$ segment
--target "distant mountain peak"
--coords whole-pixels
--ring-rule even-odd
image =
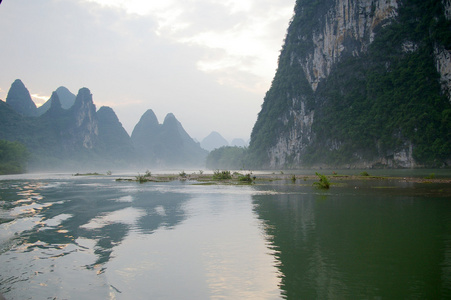
[[[201,147],[209,151],[214,150],[214,149],[229,145],[228,141],[217,132],[213,130],[210,134],[201,141]]]
[[[37,116],[37,109],[35,104],[31,98],[30,94],[28,90],[20,79],[16,79],[11,86],[7,96],[6,101],[14,110],[21,114],[25,116]]]
[[[168,113],[165,117],[163,124],[175,121],[179,122],[178,121],[173,113]]]
[[[142,162],[160,167],[177,166],[202,166],[207,153],[194,141],[184,129],[180,122],[176,118],[174,114],[168,113],[165,117],[163,124],[160,125],[153,111],[149,109],[141,118],[134,128],[131,137],[138,155]]]
[[[232,146],[241,147],[245,147],[249,144],[247,143],[246,142],[246,141],[240,138],[236,138],[232,140],[231,145]]]
[[[116,123],[120,121],[119,120],[116,114],[112,108],[107,106],[102,106],[97,112],[97,116],[100,118],[101,115],[102,119],[108,122]]]
[[[52,117],[56,116],[61,115],[62,111],[63,111],[60,100],[58,94],[55,92],[53,92],[52,95],[49,100],[50,104],[50,108],[43,114],[47,116],[52,116]]]
[[[75,101],[76,96],[65,87],[63,86],[59,86],[55,91],[58,96],[62,108],[67,110],[68,109],[72,107]],[[43,114],[51,107],[52,103],[52,97],[41,106],[37,108],[38,114],[41,115]]]

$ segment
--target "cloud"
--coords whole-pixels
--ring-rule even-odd
[[[99,106],[107,104],[113,108],[126,129],[131,132],[141,115],[149,108],[153,109],[161,121],[168,112],[173,112],[190,134],[200,140],[215,129],[229,139],[237,137],[248,139],[264,96],[274,75],[278,54],[294,5],[294,0],[230,0],[226,1],[210,0],[125,1],[117,0],[43,0],[37,1],[15,0],[3,2],[0,8],[0,38],[2,45],[0,64],[3,70],[0,74],[0,98],[5,99],[7,90],[15,79],[20,77],[32,94],[48,95],[59,86],[65,86],[75,93],[82,87],[88,87],[93,94],[95,103]]]

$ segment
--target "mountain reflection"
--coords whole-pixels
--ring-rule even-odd
[[[259,218],[263,220],[264,227],[270,246],[275,252],[278,267],[281,273],[281,285],[282,295],[288,299],[319,299],[320,297],[315,292],[315,287],[311,285],[311,281],[317,278],[327,278],[328,274],[321,266],[321,252],[315,234],[316,224],[314,206],[314,195],[303,195],[291,194],[283,194],[267,196],[263,195],[257,195],[253,196],[254,206]]]
[[[393,189],[358,189],[342,187],[326,192],[321,192],[310,187],[291,186],[281,188],[275,187],[279,194],[267,195],[258,194],[253,196],[254,211],[262,222],[269,246],[274,250],[277,266],[280,270],[282,295],[287,299],[363,299],[367,298],[398,299],[412,298],[419,299],[436,299],[445,298],[451,295],[449,270],[450,264],[450,245],[451,228],[445,225],[451,220],[448,200],[445,196],[433,198],[420,195],[412,197],[412,191],[399,189],[393,194]]]
[[[5,185],[0,191],[1,208],[10,212],[17,211],[15,215],[16,220],[23,218],[31,218],[35,220],[33,226],[24,229],[20,232],[16,243],[18,251],[28,252],[36,248],[53,249],[62,252],[56,255],[66,255],[65,250],[68,243],[83,248],[77,241],[88,239],[95,242],[94,252],[97,257],[96,261],[85,267],[91,268],[106,264],[112,257],[113,249],[122,242],[132,229],[141,234],[150,234],[162,227],[173,228],[186,218],[182,206],[189,198],[187,194],[164,192],[159,192],[154,184],[122,183],[112,184],[101,180],[91,179],[69,181],[61,185],[56,181],[54,185],[42,186],[38,183],[26,183],[12,188]],[[49,251],[53,258],[55,253]]]

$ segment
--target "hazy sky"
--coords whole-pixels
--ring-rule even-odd
[[[81,87],[89,87],[97,108],[105,105],[113,108],[126,130],[131,133],[142,114],[148,109],[153,109],[161,124],[167,113],[172,112],[192,137],[200,141],[212,131],[217,131],[230,141],[234,138],[248,139],[267,90],[275,73],[279,54],[294,7],[295,0],[97,0],[3,0],[0,7],[0,99],[5,100],[8,90],[15,79],[21,79],[32,95],[38,106],[47,100],[53,91],[60,86],[65,86],[75,95]]]

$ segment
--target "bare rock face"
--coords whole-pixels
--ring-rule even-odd
[[[31,98],[30,94],[28,90],[20,79],[16,79],[12,84],[7,96],[6,101],[15,111],[22,115],[27,116],[37,116],[37,109],[35,104]]]
[[[319,82],[323,79],[327,78],[330,73],[332,66],[340,60],[343,53],[349,53],[354,56],[359,56],[362,52],[366,52],[368,46],[374,39],[376,26],[383,26],[390,22],[397,14],[398,5],[396,0],[379,1],[369,0],[337,0],[329,9],[324,17],[321,30],[314,29],[312,35],[313,49],[304,57],[299,57],[298,61],[301,65],[313,90],[316,90]],[[302,40],[308,37],[301,37]]]
[[[68,145],[80,145],[86,149],[92,149],[96,143],[98,138],[98,125],[95,106],[92,99],[92,95],[88,88],[81,88],[78,93],[74,105],[70,110],[70,114],[74,121],[68,130],[69,132],[69,136]]]
[[[397,0],[376,1],[372,0],[336,0],[321,10],[325,12],[317,25],[298,37],[299,45],[304,43],[312,45],[306,52],[291,51],[290,56],[290,65],[296,64],[300,65],[313,93],[317,90],[318,84],[327,78],[335,64],[339,62],[344,55],[358,56],[367,51],[368,47],[374,39],[376,28],[390,23],[397,15]],[[307,104],[304,95],[291,95],[292,106],[290,110],[281,120],[285,126],[289,126],[288,134],[279,137],[275,145],[269,149],[269,167],[274,168],[286,165],[290,161],[302,162],[302,154],[315,137],[312,128],[316,111],[306,109]]]
[[[441,45],[436,45],[434,51],[436,67],[440,75],[440,82],[443,93],[447,96],[451,104],[451,50],[447,50]]]
[[[327,0],[317,1],[297,0],[295,10],[279,59],[279,65],[270,89],[267,93],[252,134],[249,149],[251,162],[255,167],[270,168],[325,167],[329,166],[352,167],[415,167],[427,165],[443,166],[450,162],[451,156],[450,132],[451,125],[446,117],[451,101],[451,54],[445,32],[449,25],[451,6],[448,0],[436,1],[414,2],[395,0]]]

